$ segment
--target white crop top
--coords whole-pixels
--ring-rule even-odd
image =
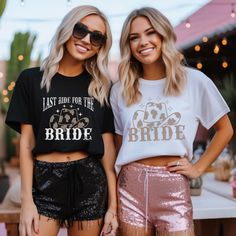
[[[191,68],[186,68],[187,76],[187,82],[185,88],[180,96],[165,96],[163,93],[165,85],[166,79],[156,80],[149,80],[139,79],[139,89],[142,95],[140,102],[127,107],[124,100],[121,95],[121,85],[119,81],[113,85],[111,92],[110,100],[115,119],[115,127],[116,133],[122,136],[122,144],[118,154],[115,166],[117,174],[119,173],[121,166],[138,160],[156,156],[171,155],[188,157],[190,161],[192,159],[193,145],[199,122],[208,130],[218,120],[224,115],[229,112],[229,108],[214,84],[206,75],[199,71]]]

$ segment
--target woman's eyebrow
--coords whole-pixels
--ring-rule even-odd
[[[148,30],[154,29],[152,26],[143,31],[145,32],[150,31]],[[137,35],[140,34],[135,32],[133,33],[128,34],[131,36],[133,35]]]

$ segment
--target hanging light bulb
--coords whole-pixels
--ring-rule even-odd
[[[20,0],[20,5],[23,6],[25,5],[25,1],[24,0]]]
[[[15,86],[15,82],[13,81],[9,84],[13,87]]]
[[[194,50],[197,52],[199,52],[201,49],[200,45],[195,45]]]
[[[231,13],[230,15],[233,19],[235,17],[234,4],[233,2],[231,5]]]
[[[19,55],[17,56],[19,57],[17,57],[19,61],[23,61],[24,60],[24,56],[21,54]]]
[[[228,42],[226,37],[224,37],[221,42],[223,46],[224,44],[224,46],[227,45]]]
[[[215,44],[214,50],[213,50],[215,54],[218,54],[220,50],[220,48],[218,44]]]
[[[4,89],[2,92],[3,97],[4,96],[7,96],[8,95],[8,91]]]
[[[191,27],[191,23],[190,23],[189,19],[187,19],[185,25],[186,28],[190,28]]]
[[[12,91],[14,89],[13,86],[9,85],[8,88],[9,91]]]
[[[5,102],[3,103],[8,103],[9,102],[9,98],[8,97],[4,97],[3,101]]]
[[[203,36],[202,40],[204,43],[208,42],[208,37],[204,36]]]
[[[225,60],[223,60],[222,65],[223,68],[227,68],[228,66],[228,62]]]
[[[198,69],[202,69],[203,66],[201,62],[199,61],[196,66],[197,66]]]

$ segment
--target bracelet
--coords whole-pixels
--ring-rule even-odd
[[[108,210],[107,213],[109,213],[114,217],[112,218],[117,217],[117,213],[110,210]]]

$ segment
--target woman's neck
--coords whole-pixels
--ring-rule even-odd
[[[79,74],[84,70],[83,63],[70,57],[64,56],[61,61],[60,60],[58,72],[66,76],[75,76]]]
[[[165,67],[164,63],[159,61],[155,62],[157,63],[147,64],[143,65],[143,75],[144,79],[149,80],[158,80],[162,79],[166,76]]]

